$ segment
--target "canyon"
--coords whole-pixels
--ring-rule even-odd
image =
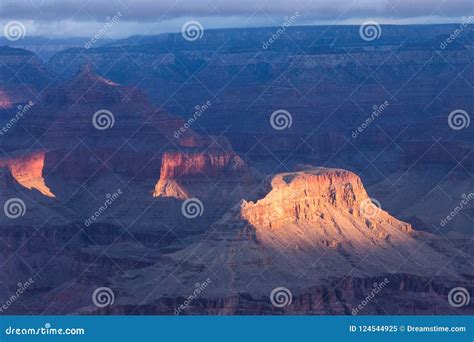
[[[210,284],[179,314],[350,314],[379,283],[387,284],[360,314],[473,314],[473,303],[457,309],[449,305],[446,294],[454,287],[465,287],[472,293],[474,278],[472,232],[474,204],[469,202],[445,225],[439,223],[473,192],[473,142],[472,125],[456,131],[448,125],[448,114],[457,108],[473,114],[472,87],[474,81],[472,27],[448,49],[439,49],[436,43],[453,29],[453,25],[385,26],[383,38],[374,45],[359,39],[356,27],[293,27],[272,46],[262,50],[261,43],[274,29],[211,30],[193,46],[175,34],[124,39],[90,49],[72,48],[54,53],[46,63],[29,50],[0,46],[0,125],[5,127],[0,136],[0,204],[5,207],[9,199],[18,199],[24,206],[19,217],[0,216],[0,301],[4,303],[19,284],[33,278],[35,283],[5,313],[9,314],[172,314],[204,281]],[[95,289],[107,286],[116,297],[112,306],[100,308],[90,300]],[[292,125],[281,131],[271,126],[271,113],[284,108],[292,117]],[[275,306],[269,298],[272,290],[283,287],[292,292],[292,304],[282,307]],[[384,102],[378,116],[354,138],[354,131]],[[194,203],[193,211],[187,212],[186,203]],[[20,108],[25,113],[11,121]]]

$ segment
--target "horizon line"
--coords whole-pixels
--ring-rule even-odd
[[[453,26],[465,24],[462,22],[451,22],[429,23],[414,23],[404,24],[382,23],[376,22],[381,26],[403,27],[418,26],[446,26],[450,25]],[[308,24],[292,25],[286,28],[286,30],[290,30],[298,28],[325,27],[360,27],[360,25],[350,23],[346,24],[343,23],[339,24]],[[206,28],[204,32],[211,31],[236,30],[274,29],[281,28],[283,25],[276,26],[270,26],[232,27]],[[103,38],[115,41],[127,39],[138,36],[145,37],[143,36],[150,37],[164,35],[177,35],[181,34],[181,31],[167,31],[158,33],[144,34],[135,33],[118,38],[111,38],[105,37]],[[39,35],[31,34],[21,39],[23,40],[31,38],[43,38],[51,40],[80,39],[90,39],[90,35],[78,36],[69,36],[65,37],[57,36],[50,36],[42,34]],[[16,43],[12,45],[21,45],[21,40],[10,43]],[[474,16],[466,16],[466,18],[474,17]],[[6,39],[3,35],[0,38]]]

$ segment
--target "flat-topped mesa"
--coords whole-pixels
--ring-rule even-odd
[[[54,195],[46,184],[43,176],[43,172],[45,157],[45,151],[38,151],[11,159],[0,159],[0,167],[8,167],[13,178],[22,186],[30,190],[35,189],[37,190],[45,196],[50,197],[56,197]]]
[[[356,240],[370,236],[384,239],[398,235],[399,240],[404,238],[398,233],[407,233],[412,230],[410,225],[396,219],[376,206],[368,196],[359,177],[353,173],[344,170],[320,168],[314,168],[293,173],[277,174],[272,180],[271,185],[272,189],[264,198],[254,203],[243,201],[240,216],[252,225],[263,240],[279,238],[287,239],[289,231],[294,230],[293,239],[314,237],[314,241],[319,240],[332,241],[334,245],[352,238]]]
[[[276,174],[271,181],[271,191],[262,199],[255,203],[249,202],[245,202],[242,208],[242,212],[255,217],[251,220],[266,221],[268,220],[264,217],[259,218],[257,214],[261,210],[264,214],[264,209],[272,210],[272,217],[276,219],[293,217],[296,221],[302,220],[311,221],[321,216],[320,209],[328,205],[338,209],[339,211],[349,213],[358,213],[357,207],[359,203],[368,198],[367,194],[359,177],[351,172],[337,169],[315,168],[309,170],[291,173]]]
[[[443,268],[451,259],[416,238],[409,225],[394,218],[384,211],[373,206],[358,176],[348,171],[322,168],[309,168],[299,172],[278,174],[273,177],[270,189],[263,198],[255,202],[243,202],[225,213],[205,234],[205,238],[180,250],[167,255],[166,261],[162,260],[143,271],[137,271],[138,276],[125,281],[131,283],[131,287],[147,295],[157,280],[161,285],[153,300],[162,296],[179,297],[194,287],[195,280],[189,275],[197,269],[203,279],[219,273],[219,281],[208,288],[202,298],[221,298],[246,293],[255,298],[266,296],[278,284],[291,287],[293,295],[312,293],[315,286],[327,286],[329,279],[362,278],[373,283],[371,279],[393,273],[407,274],[432,278],[435,273],[453,279],[461,279],[457,270]],[[182,170],[191,170],[193,162],[169,169],[169,175],[174,176]],[[172,280],[167,279],[168,270],[177,277]],[[266,277],[256,277],[263,269]],[[190,255],[199,255],[199,260],[189,258]],[[184,286],[177,288],[176,281]]]
[[[248,167],[245,163],[236,153],[231,150],[226,151],[211,148],[201,152],[181,152],[177,151],[173,152],[165,152],[162,157],[160,177],[155,187],[153,197],[172,197],[180,199],[186,199],[192,197],[207,197],[214,191],[218,191],[221,187],[225,191],[233,191],[228,187],[244,187],[251,182],[251,178]]]

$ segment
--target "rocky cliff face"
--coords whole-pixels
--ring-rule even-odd
[[[85,64],[81,70],[70,80],[64,85],[60,86],[53,92],[47,93],[47,100],[56,104],[66,104],[73,105],[79,102],[85,103],[92,105],[109,106],[126,102],[134,102],[135,104],[146,105],[148,101],[146,95],[138,89],[125,87],[107,78],[97,75],[90,64]]]
[[[388,242],[392,243],[396,240],[400,243],[409,243],[409,234],[412,230],[411,226],[394,218],[377,206],[368,196],[359,177],[347,171],[319,168],[300,172],[276,175],[272,180],[272,190],[262,199],[256,202],[244,202],[241,209],[242,218],[249,222],[256,230],[256,237],[263,243],[276,244],[280,247],[294,246],[296,248],[306,245],[320,248],[349,249],[351,254],[360,247],[361,255],[371,247],[378,247]]]
[[[161,165],[160,178],[156,184],[153,197],[171,197],[179,199],[186,199],[192,197],[207,198],[212,197],[219,192],[219,198],[223,198],[233,196],[227,200],[236,199],[235,191],[240,193],[236,195],[242,196],[241,190],[246,189],[250,191],[250,187],[253,183],[248,167],[242,159],[231,150],[226,150],[216,149],[211,147],[203,152],[167,152],[163,154]]]
[[[153,225],[158,215],[163,224],[174,224],[180,228],[193,225],[182,221],[181,201],[189,196],[196,196],[203,200],[212,199],[207,205],[206,213],[212,216],[205,220],[212,220],[237,201],[253,191],[254,181],[245,163],[234,151],[226,138],[200,135],[188,127],[177,138],[174,133],[186,124],[183,120],[153,107],[138,88],[129,88],[97,74],[89,65],[85,65],[72,79],[45,90],[44,95],[9,131],[0,137],[5,152],[2,164],[8,167],[21,188],[37,190],[46,197],[55,198],[54,208],[64,214],[60,208],[65,209],[66,221],[83,220],[103,204],[105,194],[128,189],[127,199],[122,199],[123,209],[113,213],[121,218],[125,224],[133,224],[136,217],[127,210],[139,212],[152,206],[156,209],[142,216],[141,227]],[[94,121],[95,112],[106,109],[109,128],[100,129]],[[34,144],[40,144],[43,151],[23,156],[22,151],[26,151]],[[101,220],[111,222],[112,216],[102,215]],[[204,231],[208,226],[192,227],[198,231]],[[212,202],[221,201],[214,209]],[[167,217],[163,218],[162,212],[166,212]],[[9,158],[14,155],[19,158]]]
[[[366,313],[471,313],[472,305],[453,312],[446,300],[448,289],[458,285],[472,290],[472,242],[464,236],[440,237],[416,231],[435,222],[435,216],[454,207],[445,197],[457,198],[472,186],[472,126],[455,133],[447,124],[446,113],[459,106],[471,113],[473,92],[464,82],[473,82],[472,41],[460,38],[459,44],[439,52],[433,47],[452,27],[390,27],[384,28],[383,38],[373,45],[361,40],[356,27],[331,28],[319,46],[301,52],[292,42],[308,46],[328,28],[295,28],[270,49],[260,47],[274,29],[212,31],[190,49],[180,35],[146,37],[124,57],[122,46],[110,45],[100,49],[62,51],[50,61],[50,70],[67,68],[67,78],[44,89],[50,79],[42,65],[26,51],[0,48],[1,80],[13,80],[0,87],[0,119],[9,122],[18,103],[41,91],[42,98],[1,136],[0,191],[3,201],[16,197],[25,202],[26,215],[12,219],[0,214],[0,282],[8,286],[0,289],[0,301],[5,301],[18,283],[38,274],[33,288],[8,313],[26,313],[25,306],[38,313],[84,313],[171,314],[207,278],[213,282],[183,313],[262,314],[274,313],[347,314],[371,292],[374,282],[391,281]],[[94,288],[110,285],[117,297],[114,306],[99,310],[90,302]],[[268,299],[272,290],[283,285],[293,292],[293,305],[278,310]],[[286,108],[292,115],[294,124],[283,131],[274,130],[269,121],[272,110]],[[369,117],[373,107],[388,99],[391,105],[355,139],[350,133]],[[183,215],[182,204],[193,196],[203,201],[204,214],[191,220]],[[94,112],[105,109],[113,114],[113,124],[101,131],[93,125]],[[338,168],[355,169],[384,208],[374,206],[358,175]],[[195,106],[213,100],[197,121],[190,122]],[[472,206],[456,217],[469,229]],[[334,165],[339,169],[304,167],[293,172],[295,164]],[[427,193],[436,193],[439,185],[444,198],[425,198]],[[97,72],[85,65],[85,54],[98,68]],[[413,227],[393,216],[401,218],[412,217]],[[120,189],[120,197],[104,206]],[[26,83],[34,92],[23,91]],[[223,44],[216,55],[212,49]],[[207,132],[228,137],[207,136]],[[259,183],[266,175],[271,181]],[[94,223],[84,223],[93,215]]]
[[[262,199],[254,203],[245,201],[242,207],[242,216],[255,226],[260,226],[272,223],[276,228],[291,222],[313,222],[324,216],[323,212],[330,208],[334,208],[342,214],[353,214],[360,217],[359,205],[368,199],[360,179],[354,174],[344,170],[321,169],[311,169],[307,171],[283,174],[279,174],[273,177],[271,183],[271,191]]]
[[[89,60],[108,76],[125,84],[138,84],[146,90],[155,104],[164,105],[173,112],[179,113],[209,100],[209,91],[220,94],[219,101],[200,119],[200,125],[212,134],[221,133],[225,129],[230,136],[234,132],[233,143],[239,142],[240,134],[253,133],[268,134],[273,131],[267,120],[273,109],[283,108],[298,116],[288,133],[302,134],[311,132],[315,122],[323,124],[320,130],[329,133],[336,127],[349,134],[369,116],[373,106],[391,99],[391,94],[397,93],[397,101],[392,101],[390,111],[381,125],[419,122],[451,111],[450,107],[472,109],[469,99],[470,93],[464,82],[455,78],[457,72],[462,74],[468,82],[472,82],[474,68],[470,65],[473,55],[472,39],[474,32],[471,27],[466,28],[455,44],[446,49],[439,49],[439,44],[458,27],[448,25],[428,26],[388,26],[383,28],[384,35],[375,45],[360,39],[358,27],[291,27],[269,49],[262,49],[262,45],[274,32],[273,28],[245,30],[215,30],[191,47],[183,42],[179,35],[165,35],[154,37],[141,37],[139,47],[126,40],[119,41],[112,45],[79,53],[70,50],[59,53],[50,60],[50,67],[61,70],[69,64],[71,74]],[[203,86],[189,82],[183,84],[194,72]],[[357,104],[345,100],[356,89]],[[273,145],[283,145],[282,136],[274,136]],[[431,101],[441,93],[443,101]],[[323,120],[329,116],[335,116],[339,120]],[[313,45],[314,37],[319,37],[317,47]],[[270,108],[265,101],[268,97],[272,99]],[[178,100],[179,104],[167,100],[171,97]],[[120,47],[126,47],[127,54],[123,54]],[[119,61],[114,57],[118,54],[122,55]],[[253,58],[257,52],[261,58]],[[139,60],[139,65],[130,61]],[[454,82],[446,87],[448,81]]]
[[[12,176],[19,184],[27,189],[35,189],[45,196],[50,197],[55,197],[54,195],[46,184],[43,176],[43,172],[45,159],[45,151],[36,151],[38,152],[28,153],[28,152],[13,159],[6,159],[0,160],[0,167],[6,166],[10,171]]]
[[[141,37],[139,46],[134,46],[130,38],[107,46],[86,51],[64,51],[54,56],[48,64],[53,69],[62,70],[68,64],[71,76],[90,59],[104,75],[122,84],[132,86],[139,84],[149,95],[153,103],[187,119],[196,105],[212,100],[214,104],[199,118],[199,127],[214,135],[225,134],[237,152],[265,173],[287,171],[300,162],[346,168],[358,173],[368,186],[384,181],[393,173],[416,167],[420,169],[430,168],[433,164],[446,168],[445,177],[459,162],[468,170],[473,164],[473,125],[455,133],[447,124],[447,115],[456,108],[470,113],[474,112],[471,87],[465,84],[474,84],[473,48],[474,30],[468,25],[452,45],[440,49],[440,43],[458,28],[454,25],[394,26],[382,27],[383,33],[376,45],[361,39],[357,26],[331,27],[290,27],[271,47],[261,48],[276,30],[272,28],[233,30],[215,30],[191,46],[182,41],[180,35],[167,34],[154,37]],[[270,116],[276,109],[286,109],[293,117],[291,128],[276,132],[270,124]],[[403,212],[403,219],[431,214],[414,212],[411,205],[399,200],[399,205],[389,205],[391,212]],[[352,134],[372,116],[374,107],[386,102],[390,103],[361,134]],[[468,233],[469,224],[457,222],[448,229]],[[379,201],[390,203],[391,197],[380,191]],[[422,182],[420,172],[413,183],[415,188]],[[366,158],[376,162],[376,167],[367,167]],[[420,188],[424,196],[429,196],[432,189]],[[445,192],[452,198],[460,196],[446,188]],[[473,177],[466,171],[464,181]],[[210,94],[220,94],[215,102]],[[318,37],[318,44],[314,46],[314,37]],[[443,146],[433,145],[433,139]],[[185,81],[197,78],[199,82]],[[126,46],[127,55],[121,51]],[[122,56],[117,63],[116,55]]]
[[[463,253],[464,261],[448,268],[444,267],[458,251],[447,245],[441,249],[432,247],[425,242],[435,237],[426,236],[420,241],[410,225],[396,219],[371,203],[359,178],[349,171],[320,168],[308,168],[303,171],[275,175],[272,180],[271,188],[263,198],[255,202],[243,202],[232,211],[221,218],[200,241],[175,253],[166,255],[157,262],[140,270],[133,270],[125,277],[115,277],[112,283],[123,295],[112,312],[128,312],[136,300],[142,303],[139,313],[172,313],[179,301],[192,293],[197,279],[214,279],[188,313],[265,313],[276,312],[269,302],[268,296],[273,289],[280,286],[288,287],[296,299],[294,305],[285,308],[284,312],[297,314],[323,312],[346,314],[371,289],[368,285],[386,278],[391,283],[382,300],[405,293],[418,293],[417,305],[406,308],[397,307],[402,311],[413,313],[430,303],[437,306],[441,312],[448,312],[449,308],[443,307],[438,297],[444,293],[443,282],[471,284],[471,274],[467,253]],[[347,282],[345,290],[334,293],[327,284]],[[394,313],[397,308],[392,306],[385,309]],[[133,296],[125,295],[133,288]],[[199,274],[198,278],[190,275]],[[198,309],[201,304],[205,309]]]

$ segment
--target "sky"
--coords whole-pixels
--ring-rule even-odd
[[[92,37],[103,28],[106,23],[116,16],[116,21],[105,31],[105,36],[116,39],[136,34],[157,34],[167,32],[180,32],[183,24],[189,21],[198,21],[205,28],[281,26],[286,18],[298,13],[298,19],[293,25],[317,25],[350,24],[359,25],[368,20],[373,20],[381,24],[400,24],[453,23],[463,22],[463,17],[474,15],[474,0],[468,0],[88,0],[0,0],[0,27],[5,27],[9,22],[16,21],[21,22],[29,36],[41,36],[62,38],[73,37]]]

